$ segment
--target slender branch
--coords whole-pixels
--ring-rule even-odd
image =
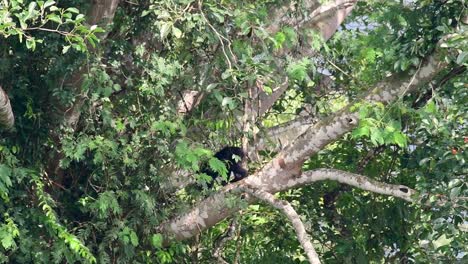
[[[229,227],[225,234],[219,238],[217,242],[214,250],[213,255],[219,262],[220,263],[224,264],[228,264],[228,262],[222,258],[222,250],[227,241],[229,241],[235,234],[236,229],[237,229],[239,218],[235,217],[231,222]]]
[[[54,29],[51,29],[39,27],[30,27],[32,28],[27,28],[23,30],[26,31],[32,31],[34,30],[43,31],[55,33],[65,36],[76,36],[76,34],[73,34],[69,32],[65,31],[58,30]]]
[[[203,18],[211,29],[212,29],[218,38],[221,44],[222,50],[224,55],[226,59],[226,61],[230,70],[232,69],[232,64],[228,55],[225,49],[225,45],[223,39],[225,39],[228,43],[229,45],[229,40],[220,34],[209,21],[205,15],[203,11],[202,1],[199,0],[198,3],[200,10],[200,12]],[[233,54],[232,52],[231,50],[231,54]]]
[[[380,182],[358,174],[334,169],[319,169],[311,171],[303,172],[301,176],[293,181],[288,188],[292,188],[305,185],[309,183],[326,180],[332,180],[372,192],[396,197],[411,202],[415,201],[412,197],[416,192],[415,190],[403,185],[394,185]]]
[[[310,238],[306,231],[305,227],[300,218],[300,217],[294,209],[289,202],[275,198],[272,194],[258,189],[254,189],[243,186],[240,189],[256,198],[269,204],[283,212],[288,218],[291,222],[296,232],[298,239],[305,251],[310,263],[315,264],[319,264],[321,263],[317,254],[310,240]]]

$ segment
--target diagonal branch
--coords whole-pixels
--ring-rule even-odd
[[[289,202],[275,198],[272,194],[261,190],[244,187],[240,187],[241,190],[255,197],[256,198],[269,204],[283,212],[288,218],[291,222],[296,232],[298,239],[305,251],[310,263],[315,264],[319,264],[321,263],[317,254],[310,240],[310,238],[306,231],[305,227],[300,218],[300,217],[294,209]]]
[[[312,116],[300,116],[297,118],[292,120],[276,126],[270,128],[255,142],[253,147],[249,149],[248,154],[250,160],[256,160],[256,152],[260,150],[266,150],[279,152],[283,147],[292,144],[295,139],[301,135],[310,127],[317,123],[318,119]]]
[[[286,167],[291,166],[297,166],[322,149],[330,143],[335,141],[356,127],[359,121],[359,116],[357,112],[351,108],[362,102],[373,103],[379,102],[387,105],[408,93],[414,91],[423,84],[428,83],[447,67],[447,62],[443,61],[439,59],[440,53],[435,53],[427,58],[424,63],[416,72],[413,76],[405,76],[401,74],[395,75],[376,85],[376,87],[360,98],[332,116],[324,120],[309,128],[290,145],[284,149],[279,155],[283,160]]]

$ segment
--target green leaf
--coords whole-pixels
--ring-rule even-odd
[[[434,101],[435,100],[430,100],[426,105],[424,109],[424,110],[426,113],[435,114],[437,111],[437,107]]]
[[[4,234],[0,234],[0,236],[3,235],[2,239],[1,240],[2,247],[5,249],[8,249],[13,246],[14,240],[10,233],[2,233]]]
[[[452,238],[448,239],[445,234],[443,234],[436,240],[432,242],[435,248],[436,249],[437,249],[444,246],[449,245],[451,243],[453,239]]]
[[[77,21],[84,19],[85,16],[82,14],[78,14],[75,18],[76,22]]]
[[[267,85],[265,85],[262,87],[264,92],[268,95],[271,95],[273,93],[273,89],[269,86]]]
[[[28,27],[24,19],[23,18],[19,18],[20,25],[21,29],[25,30],[25,29],[29,28]],[[22,34],[19,35],[22,36]]]
[[[59,24],[62,24],[62,21],[60,17],[56,14],[52,14],[54,13],[47,15],[47,17],[46,18]]]
[[[460,185],[464,182],[463,181],[459,179],[454,179],[450,181],[448,185],[448,188],[451,189]]]
[[[131,231],[130,236],[130,241],[132,245],[136,247],[139,244],[137,234],[133,231]]]
[[[55,4],[56,2],[52,0],[47,0],[49,1],[46,1],[43,7],[44,9]],[[51,11],[53,11],[52,9]]]
[[[218,159],[216,158],[210,158],[208,162],[209,165],[211,169],[219,174],[226,180],[227,180],[227,169],[224,163]]]
[[[286,39],[286,35],[282,32],[278,32],[278,34],[277,32],[274,38],[275,42],[275,47],[277,48],[281,48],[283,43],[284,43]]]
[[[80,13],[78,9],[74,7],[69,7],[71,8],[67,8],[66,11],[73,13],[78,14]]]
[[[353,129],[352,136],[355,138],[359,138],[365,136],[369,136],[370,134],[370,128],[367,126],[361,126],[354,130]]]
[[[407,140],[406,135],[399,131],[397,131],[393,133],[393,139],[396,144],[401,147],[405,147],[407,144]]]
[[[384,144],[385,142],[382,132],[380,129],[373,127],[370,130],[370,138],[372,143],[376,146]]]
[[[368,105],[362,105],[359,109],[359,118],[362,119],[369,117],[369,109]]]
[[[211,91],[219,85],[218,83],[212,83],[210,84],[206,87],[207,92],[208,91]]]
[[[32,50],[34,51],[36,47],[36,43],[34,38],[27,38],[26,41],[26,46],[27,48]]]
[[[166,38],[170,31],[172,26],[172,23],[167,22],[163,22],[160,26],[159,28],[160,30],[160,36],[161,40],[164,40]]]
[[[28,7],[28,17],[31,17],[32,16],[35,9],[37,5],[37,3],[35,2],[31,2]]]
[[[182,31],[176,27],[174,26],[172,26],[172,33],[176,38],[180,38],[182,35]]]
[[[153,12],[153,10],[144,10],[141,15],[141,17],[144,17]]]
[[[67,53],[71,46],[67,45],[68,46],[63,46],[62,53],[63,54]]]
[[[468,51],[463,51],[465,52],[460,53],[457,58],[456,61],[456,63],[461,65],[462,64],[466,63],[466,56],[468,55]]]
[[[151,239],[151,243],[153,247],[158,248],[162,248],[163,237],[160,233],[152,235]]]
[[[459,187],[455,187],[451,189],[450,194],[450,198],[453,199],[457,198],[459,195],[461,191],[462,187],[463,186],[457,186]]]
[[[224,81],[225,80],[232,76],[232,71],[228,69],[222,73],[221,77]]]

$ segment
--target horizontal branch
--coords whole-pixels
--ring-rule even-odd
[[[393,185],[377,181],[361,175],[335,169],[318,169],[305,172],[298,178],[294,179],[289,182],[287,188],[290,189],[303,186],[314,182],[326,180],[331,180],[352,186],[357,188],[375,193],[392,196],[395,197],[400,198],[409,202],[414,202],[412,196],[417,193],[415,190],[403,185]]]

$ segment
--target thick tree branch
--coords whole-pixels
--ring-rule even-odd
[[[248,151],[249,158],[252,160],[256,160],[255,158],[257,151],[262,150],[266,150],[278,152],[285,146],[292,144],[294,140],[302,134],[309,128],[313,125],[319,121],[316,118],[311,116],[300,116],[300,117],[274,127],[269,128],[266,132],[262,135],[258,139]]]
[[[237,192],[241,191],[245,188],[252,188],[260,190],[257,186],[253,186],[247,183],[247,179],[228,185],[219,192],[209,197],[202,201],[189,212],[179,216],[161,225],[160,228],[161,232],[166,235],[165,240],[165,245],[169,244],[171,239],[180,240],[187,239],[212,226],[241,209],[239,204],[227,206],[227,201],[232,200],[232,196],[236,196]],[[400,185],[393,185],[379,182],[358,174],[332,169],[319,169],[311,171],[305,172],[291,179],[288,183],[277,188],[273,184],[269,186],[262,186],[261,192],[274,193],[294,188],[303,187],[314,182],[326,180],[333,180],[372,192],[392,196],[403,199],[407,201],[415,201],[410,197],[415,194],[414,190],[406,186]],[[244,202],[253,203],[254,201],[251,197],[247,197]]]
[[[13,128],[14,124],[14,116],[10,103],[8,95],[5,93],[1,86],[0,87],[0,128],[2,128],[5,130],[10,130]]]
[[[309,128],[290,145],[284,149],[278,156],[276,162],[281,162],[283,168],[300,166],[304,161],[322,149],[330,143],[335,141],[356,127],[359,121],[359,116],[357,112],[354,112],[350,109],[357,104],[364,102],[369,103],[379,103],[387,104],[400,98],[404,95],[415,90],[421,85],[429,82],[447,66],[446,62],[439,59],[440,54],[436,53],[428,57],[425,61],[412,77],[404,76],[401,74],[391,77],[380,83],[366,94],[329,118]],[[280,175],[281,179],[283,174],[269,173],[270,174],[259,175],[260,177],[251,179],[271,184],[271,180],[269,175]],[[275,180],[279,185],[287,183],[288,179],[283,180],[276,178]],[[279,165],[271,163],[266,165],[273,169]]]
[[[286,201],[280,200],[276,198],[271,194],[267,192],[261,190],[245,187],[241,187],[240,189],[256,198],[269,204],[283,212],[288,218],[291,222],[296,232],[298,239],[305,251],[310,263],[317,264],[321,263],[317,254],[312,244],[309,236],[306,231],[305,227],[300,218],[300,217],[291,205],[291,204]]]
[[[78,94],[81,88],[84,80],[84,76],[87,72],[87,69],[84,65],[74,72],[71,75],[64,84],[64,86],[69,88],[77,97],[75,102],[72,107],[61,105],[57,105],[58,113],[62,118],[58,120],[62,120],[65,127],[75,129],[77,123],[78,123],[85,100],[85,96]],[[87,24],[92,25],[98,25],[106,29],[112,22],[120,0],[93,0],[93,3],[89,10],[89,14],[87,18]],[[97,36],[102,41],[107,37],[109,30],[105,31]],[[94,50],[90,45],[89,50]]]

